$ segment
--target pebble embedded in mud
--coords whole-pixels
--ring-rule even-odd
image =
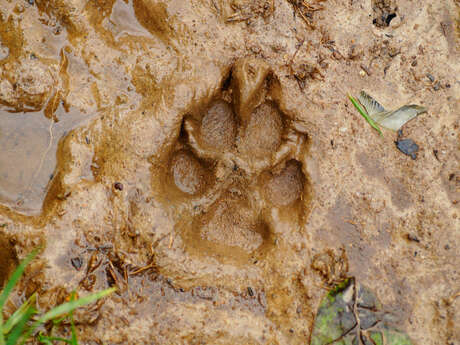
[[[395,143],[398,149],[403,153],[409,156],[414,160],[417,158],[417,153],[419,150],[419,146],[411,139],[402,139],[395,142]]]
[[[122,183],[119,182],[115,182],[114,184],[114,188],[119,191],[123,191],[124,187]]]

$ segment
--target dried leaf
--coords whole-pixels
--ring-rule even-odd
[[[362,90],[358,98],[359,102],[364,106],[369,116],[377,123],[383,127],[397,132],[404,124],[421,114],[426,112],[426,108],[416,105],[405,105],[393,111],[388,111],[374,99]]]

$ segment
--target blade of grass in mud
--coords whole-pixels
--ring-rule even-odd
[[[3,308],[10,294],[22,276],[26,267],[36,256],[41,248],[38,248],[30,253],[19,265],[9,279],[3,290],[0,295],[0,345],[5,345],[4,329],[3,320]]]
[[[78,345],[77,334],[75,325],[74,320],[73,311],[71,311],[70,314],[71,332],[71,344],[74,345]],[[74,290],[71,295],[71,301],[76,300],[76,293]]]
[[[347,96],[358,111],[366,120],[373,128],[377,130],[379,134],[383,137],[383,134],[380,129],[378,125],[370,118],[366,112],[361,106],[358,102],[353,96],[349,95]]]
[[[9,317],[7,321],[3,326],[3,330],[4,334],[8,334],[13,328],[21,319],[22,317],[35,302],[36,300],[36,293],[35,293],[25,302]]]
[[[22,313],[18,321],[15,326],[7,337],[7,340],[6,345],[15,345],[17,344],[19,339],[23,336],[24,332],[27,322],[31,319],[32,315],[36,313],[35,309],[33,307],[29,307],[24,313]]]
[[[2,311],[5,303],[8,298],[9,295],[14,288],[17,283],[20,279],[26,267],[35,257],[38,253],[39,249],[36,249],[29,254],[20,264],[16,269],[8,281],[5,287],[0,295],[0,311]]]
[[[78,345],[77,335],[76,330],[75,324],[74,323],[73,314],[72,312],[70,317],[71,327],[71,339],[70,343],[73,345]]]
[[[52,341],[51,341],[46,338],[39,337],[38,340],[40,344],[49,345],[53,345]]]
[[[41,324],[60,316],[64,314],[70,313],[72,311],[78,308],[96,301],[112,293],[117,289],[111,288],[80,298],[81,299],[71,301],[63,304],[55,308],[48,312],[40,318],[36,323]]]
[[[71,344],[73,343],[69,340],[64,338],[56,337],[49,337],[41,335],[39,335],[38,338],[39,342],[44,344],[47,345],[53,345],[53,343],[51,342],[56,341],[63,342],[67,344]]]
[[[46,313],[35,322],[33,324],[28,331],[20,344],[24,344],[26,340],[30,337],[36,328],[45,323],[64,314],[67,314],[78,308],[96,301],[112,293],[117,289],[111,288],[80,298],[81,299],[71,301],[63,304],[51,310]]]

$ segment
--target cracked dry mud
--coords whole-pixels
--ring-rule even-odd
[[[75,315],[81,344],[309,344],[317,307],[331,287],[349,277],[368,287],[394,315],[397,323],[416,344],[457,344],[459,340],[460,231],[459,108],[459,1],[415,1],[171,0],[0,0],[0,285],[23,256],[41,244],[44,250],[28,271],[6,312],[13,312],[14,306],[37,290],[39,307],[45,309],[63,301],[76,288],[81,295],[116,285],[120,291],[103,302],[83,309]],[[357,94],[362,88],[386,104],[421,103],[429,112],[404,125],[404,134],[420,147],[416,161],[399,153],[394,144],[395,135],[387,131],[381,139],[346,101],[346,93]]]

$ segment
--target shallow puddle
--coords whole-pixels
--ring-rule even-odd
[[[114,34],[117,40],[122,37],[126,35],[138,36],[151,37],[151,34],[145,28],[140,25],[135,16],[134,10],[131,1],[118,0],[114,4],[112,10],[111,16],[106,24],[108,29],[110,29]]]
[[[44,116],[42,112],[18,113],[10,113],[0,108],[0,203],[18,212],[29,215],[35,215],[40,213],[43,201],[46,195],[49,183],[52,179],[56,165],[56,154],[59,142],[69,131],[77,126],[84,120],[86,116],[74,108],[67,112],[61,107],[56,111],[57,122],[51,120]]]

